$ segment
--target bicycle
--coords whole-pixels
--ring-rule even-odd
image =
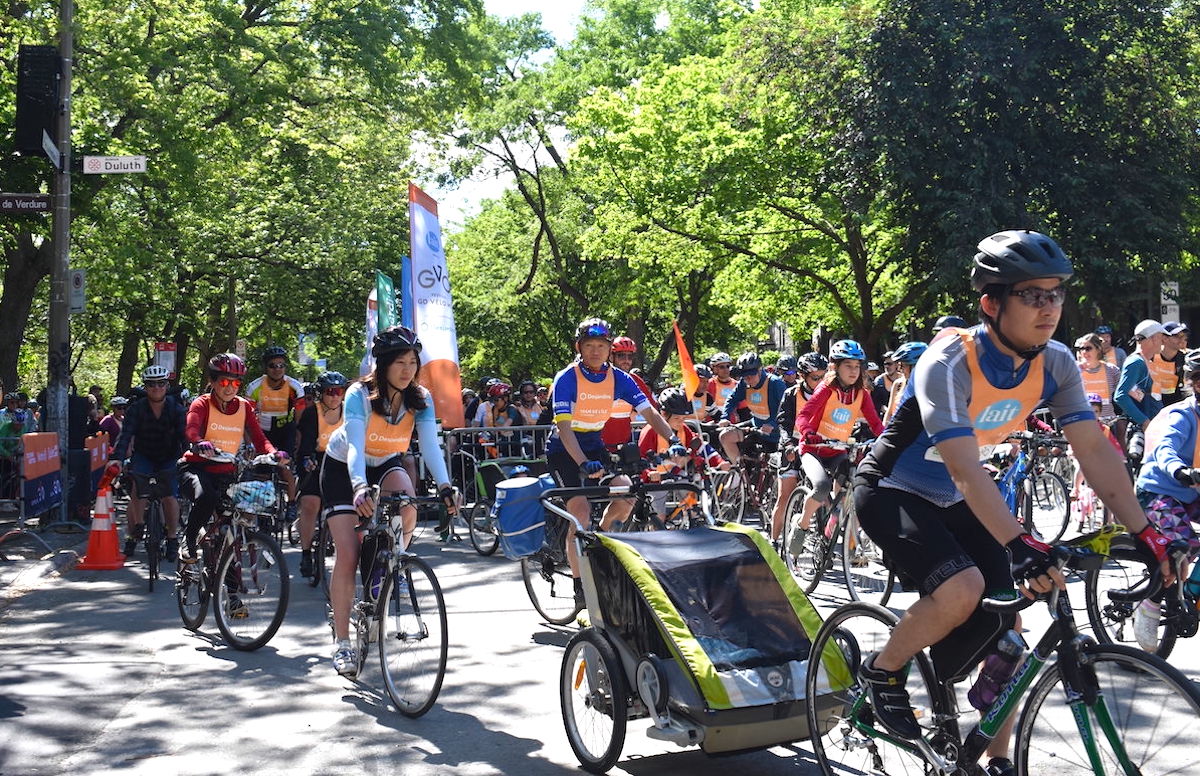
[[[415,497],[402,494],[379,496],[376,488],[376,509],[371,518],[355,527],[362,535],[363,555],[360,559],[361,580],[351,611],[360,674],[372,642],[377,642],[380,665],[384,686],[398,712],[409,718],[420,717],[432,707],[438,696],[444,679],[448,652],[447,615],[441,587],[429,563],[404,548],[401,510],[409,506],[442,504],[438,497]],[[330,628],[333,624],[332,606],[328,606]]]
[[[152,592],[160,574],[159,568],[165,539],[164,516],[161,500],[172,495],[168,488],[169,476],[173,473],[167,470],[146,474],[130,471],[129,476],[133,480],[139,500],[144,502],[143,513],[143,539],[147,557],[148,577],[148,592]]]
[[[806,677],[807,698],[832,687],[837,702],[808,708],[809,730],[818,765],[826,776],[871,773],[915,773],[948,776],[986,776],[978,761],[992,739],[1021,704],[1016,730],[1014,759],[1017,773],[1025,776],[1121,773],[1132,776],[1153,760],[1156,773],[1183,773],[1193,763],[1200,740],[1200,690],[1161,658],[1124,646],[1102,645],[1077,630],[1067,592],[1055,590],[1044,598],[1054,622],[966,735],[961,735],[954,683],[967,676],[940,677],[926,651],[919,652],[910,663],[908,686],[923,735],[913,742],[896,738],[876,724],[868,695],[856,680],[860,661],[886,641],[899,618],[888,609],[861,602],[844,605],[829,616],[812,642]],[[1103,562],[1102,554],[1059,545],[1052,553],[1058,568],[1085,571]],[[819,658],[828,650],[842,654],[851,671],[849,683],[831,676]],[[985,600],[982,605],[989,611],[1013,614],[1036,602],[1022,597],[1013,601]],[[1061,704],[1050,699],[1057,687],[1063,694]]]
[[[175,593],[177,605],[184,627],[196,632],[205,620],[210,599],[216,595],[213,611],[218,629],[228,644],[238,650],[253,651],[266,644],[275,634],[283,621],[289,598],[289,576],[280,547],[274,539],[257,528],[259,515],[247,508],[246,492],[252,489],[238,487],[255,483],[238,481],[249,466],[244,459],[223,453],[208,458],[217,463],[235,463],[239,472],[221,480],[228,480],[228,486],[223,488],[213,519],[198,539],[196,558],[190,562],[181,556],[177,563]],[[274,460],[273,456],[261,456],[254,462],[260,466]]]
[[[855,467],[873,443],[873,441],[845,443],[833,441],[823,442],[820,446],[847,452],[846,459],[833,471],[834,497],[830,504],[819,507],[812,517],[808,529],[801,528],[804,504],[813,491],[811,483],[804,476],[790,497],[784,513],[784,524],[780,553],[786,565],[799,580],[806,593],[812,593],[837,558],[840,562],[844,583],[852,600],[868,600],[883,606],[888,602],[898,579],[884,561],[882,552],[859,525],[854,509],[851,479]]]
[[[1157,598],[1163,591],[1157,563],[1145,555],[1136,538],[1126,533],[1118,533],[1112,540],[1111,552],[1104,563],[1088,571],[1084,577],[1086,609],[1094,637],[1103,644],[1137,644],[1133,631],[1133,617],[1142,600]],[[1187,591],[1186,580],[1177,580],[1165,589],[1166,593],[1162,598],[1158,643],[1153,653],[1165,659],[1171,654],[1178,638],[1194,637],[1200,627],[1200,599]],[[1186,558],[1193,565],[1200,560],[1200,548],[1189,550],[1183,542],[1177,541],[1168,546],[1176,571]]]
[[[1040,459],[1041,451],[1049,446],[1065,446],[1067,440],[1049,437],[1040,437],[1029,431],[1013,433],[1009,438],[1018,442],[1016,459],[997,476],[997,481],[1009,509],[1033,536],[1048,544],[1058,541],[1066,531],[1069,522],[1070,502],[1069,489],[1060,476],[1044,469]]]
[[[746,422],[732,426],[745,431],[745,437],[739,444],[741,463],[727,471],[711,473],[714,499],[717,506],[717,519],[723,522],[745,523],[748,511],[756,513],[765,525],[775,504],[778,488],[779,453],[765,453],[759,442],[767,438]]]

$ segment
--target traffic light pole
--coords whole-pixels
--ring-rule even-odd
[[[69,457],[68,452],[68,386],[70,378],[69,277],[70,233],[71,88],[73,59],[73,0],[60,0],[59,29],[59,53],[61,61],[60,104],[56,122],[57,145],[60,159],[53,176],[53,269],[50,293],[47,401],[54,429],[57,433],[62,463],[61,472],[62,496],[58,520],[68,520]]]

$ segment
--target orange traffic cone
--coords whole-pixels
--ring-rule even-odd
[[[111,489],[103,485],[97,494],[88,546],[86,554],[76,568],[83,570],[113,570],[123,568],[125,557],[119,550],[119,539],[112,512],[112,502]]]

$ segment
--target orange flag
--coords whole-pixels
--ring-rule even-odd
[[[700,380],[695,370],[694,363],[676,321],[673,325],[680,361],[683,387],[696,408],[697,400],[695,395],[699,389]]]

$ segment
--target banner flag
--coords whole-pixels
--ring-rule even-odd
[[[695,396],[699,390],[700,379],[696,372],[693,361],[676,321],[673,325],[677,348],[680,360],[683,387],[692,403],[694,413],[699,417],[704,405],[704,398]]]
[[[412,264],[410,257],[401,256],[401,265],[400,317],[402,325],[406,326],[411,329],[416,329],[413,317],[414,302],[413,297]]]
[[[454,320],[450,279],[442,242],[436,201],[410,182],[409,199],[413,327],[423,345],[420,381],[433,394],[436,414],[446,428],[458,428],[465,425],[461,395],[461,376],[459,368],[456,328]]]
[[[360,377],[365,377],[373,367],[373,360],[371,356],[371,349],[374,338],[377,333],[378,318],[377,307],[377,289],[373,287],[368,296],[366,312],[365,345],[365,352],[360,367]]]
[[[21,439],[23,450],[23,496],[26,514],[38,514],[57,506],[62,503],[62,486],[60,472],[61,464],[57,433],[53,432],[24,434]]]
[[[376,269],[376,278],[375,282],[378,318],[378,331],[382,331],[397,324],[395,291],[393,279]]]

